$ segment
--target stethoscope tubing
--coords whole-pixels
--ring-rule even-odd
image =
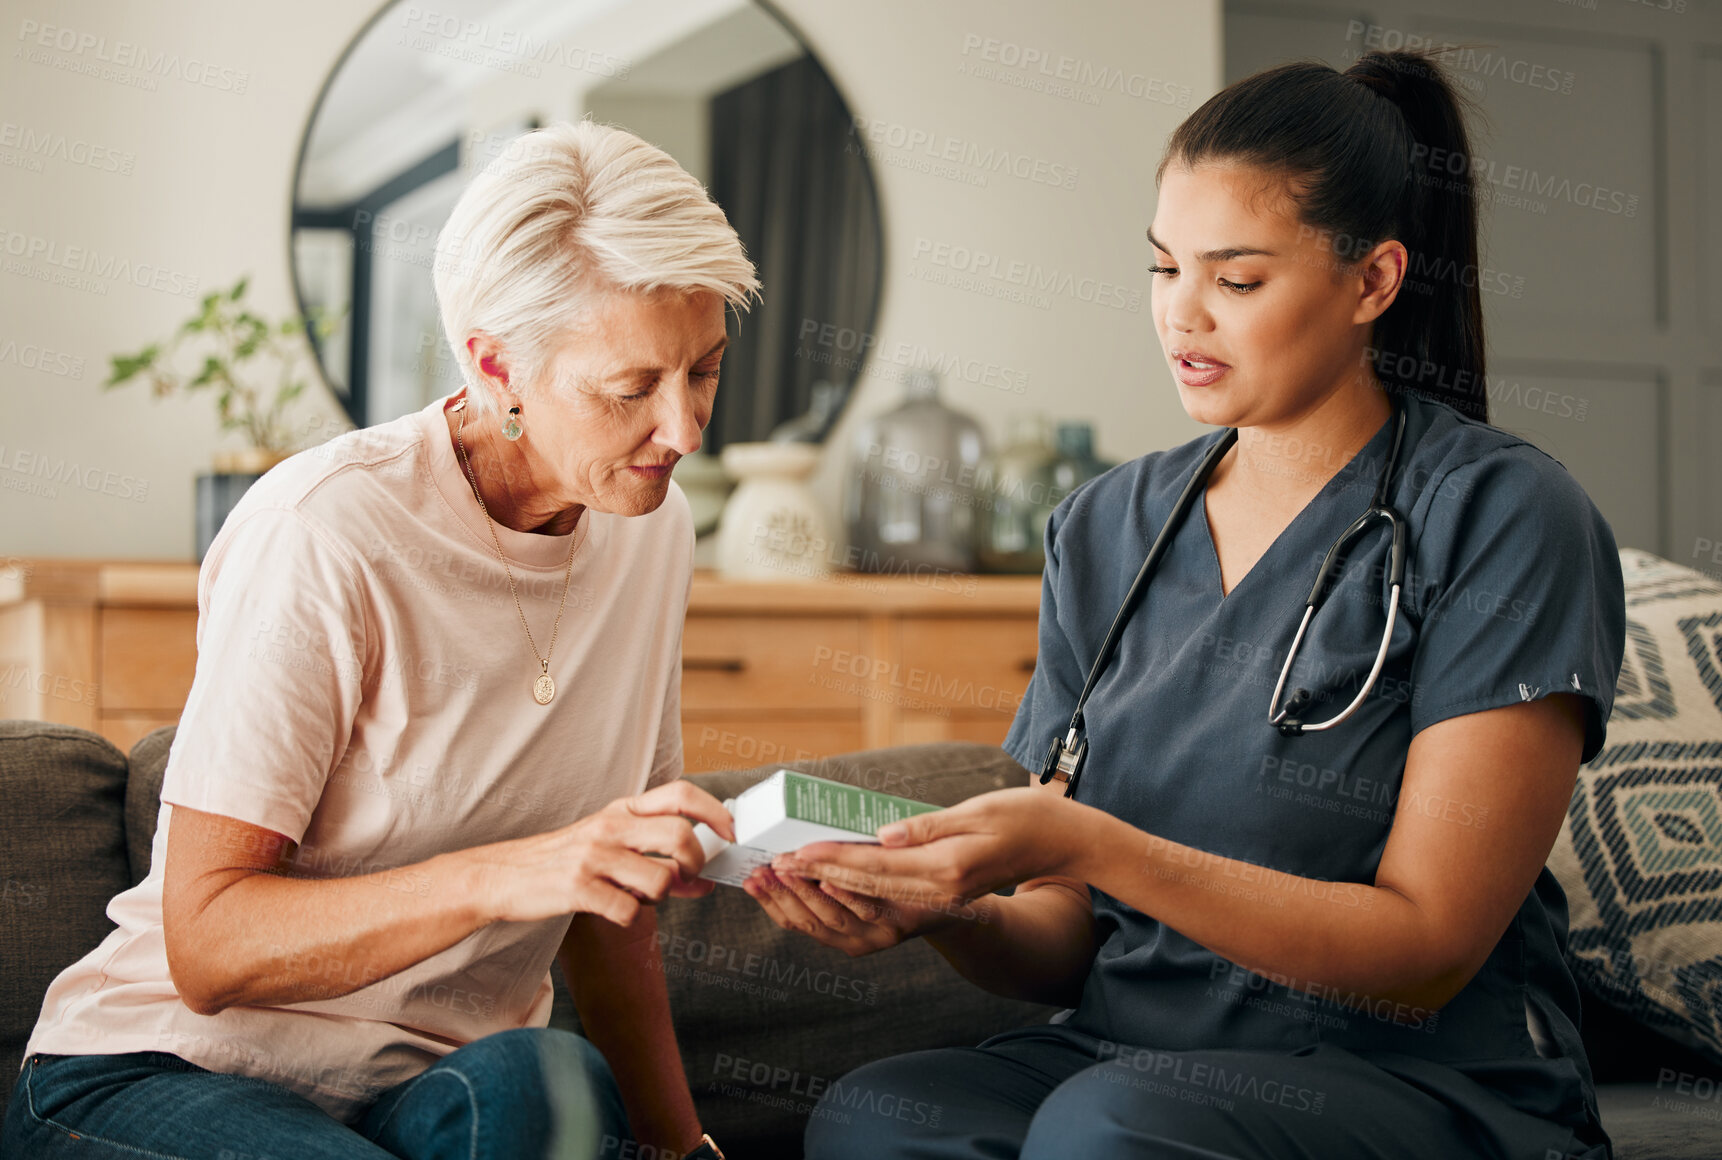
[[[1268,721],[1286,737],[1328,729],[1352,716],[1375,687],[1391,644],[1404,576],[1406,530],[1404,520],[1386,500],[1389,484],[1396,471],[1406,423],[1404,408],[1394,403],[1394,434],[1370,505],[1331,545],[1323,560],[1270,701]],[[1284,688],[1312,618],[1324,600],[1330,574],[1352,543],[1377,521],[1386,521],[1391,531],[1387,622],[1369,674],[1355,698],[1345,709],[1324,722],[1304,722],[1290,715],[1311,699],[1307,690],[1299,688],[1283,703]],[[1146,594],[1148,584],[1172,538],[1219,461],[1238,439],[1238,430],[1230,427],[1209,449],[1181,491],[1168,518],[1160,528],[1107,633],[1086,678],[1062,743],[1054,736],[1039,777],[1042,784],[1056,776],[1066,782],[1066,796],[1073,795],[1087,752],[1084,712],[1088,700],[1115,651],[1124,628]]]

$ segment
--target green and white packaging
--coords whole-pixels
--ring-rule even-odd
[[[793,771],[781,769],[724,803],[734,820],[737,842],[730,844],[701,822],[694,831],[708,858],[700,877],[738,887],[757,866],[768,865],[776,856],[815,841],[877,842],[876,832],[882,826],[941,807]]]

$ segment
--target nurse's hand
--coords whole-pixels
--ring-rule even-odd
[[[818,841],[773,861],[773,871],[819,880],[828,895],[835,889],[949,915],[983,895],[1033,879],[1054,876],[1081,877],[1076,865],[1087,851],[1083,835],[1089,816],[1104,818],[1105,814],[1038,787],[1024,787],[982,793],[950,808],[909,818],[879,830],[880,845]]]
[[[836,885],[762,867],[752,873],[743,886],[778,927],[807,934],[816,941],[855,957],[888,948],[913,937],[927,934],[964,919],[985,918],[978,905],[919,905],[912,901],[883,899],[847,890]]]

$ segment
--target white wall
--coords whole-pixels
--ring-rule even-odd
[[[123,8],[88,0],[23,0],[1,26],[8,43],[0,90],[0,555],[191,558],[193,476],[221,445],[208,397],[153,401],[141,384],[104,392],[107,359],[164,335],[193,310],[195,294],[251,273],[256,306],[279,315],[292,303],[286,234],[290,191],[299,141],[322,80],[366,13],[340,0],[306,0],[268,15],[216,0],[163,0]],[[1218,0],[1108,0],[1061,9],[1037,1],[781,0],[860,115],[946,150],[1006,151],[1046,174],[1076,173],[1073,190],[994,172],[958,164],[956,178],[916,170],[926,153],[880,143],[876,165],[887,222],[887,279],[877,344],[994,366],[1024,393],[952,380],[947,397],[1001,436],[1008,413],[1026,406],[1100,422],[1100,453],[1122,459],[1196,434],[1177,401],[1146,312],[1153,169],[1166,133],[1220,83],[1221,51]],[[844,434],[856,419],[894,405],[900,391],[891,362],[874,359],[817,478],[835,512]],[[1024,276],[1052,280],[1043,308],[927,280],[960,273],[951,264],[961,250],[997,255],[975,284],[992,291],[1019,289]],[[339,420],[339,407],[319,390],[296,413],[301,430]],[[1135,312],[1082,300],[1098,282],[1141,296]],[[50,25],[64,49],[36,43]],[[168,61],[146,72],[137,56]]]

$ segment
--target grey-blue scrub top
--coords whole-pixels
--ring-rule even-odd
[[[1502,823],[1482,806],[1432,790],[1415,799],[1399,795],[1410,740],[1419,730],[1449,718],[1569,691],[1586,699],[1585,762],[1601,749],[1624,650],[1623,580],[1612,529],[1565,468],[1534,445],[1437,402],[1396,393],[1408,421],[1389,500],[1407,522],[1407,569],[1388,657],[1375,690],[1351,718],[1328,731],[1287,738],[1268,724],[1269,700],[1319,566],[1332,541],[1369,505],[1393,430],[1391,418],[1334,476],[1227,595],[1201,499],[1183,520],[1085,711],[1089,751],[1076,797],[1162,839],[1301,879],[1335,907],[1362,910],[1396,814],[1407,810],[1485,831]],[[1318,1044],[1337,1044],[1474,1106],[1477,1083],[1530,1113],[1573,1124],[1595,1116],[1590,1071],[1578,1039],[1579,994],[1563,959],[1567,912],[1563,891],[1545,868],[1481,971],[1439,1012],[1375,1002],[1247,972],[1151,917],[1095,890],[1100,947],[1069,1025],[1109,1041],[1166,1050],[1232,1047],[1292,1051]],[[1048,521],[1037,668],[1003,746],[1023,766],[1038,773],[1051,738],[1064,732],[1090,665],[1149,547],[1201,457],[1223,433],[1219,431],[1121,465],[1069,494]],[[1381,530],[1356,548],[1306,638],[1293,679],[1318,694],[1305,720],[1322,720],[1350,701],[1369,671],[1386,622],[1388,535]],[[1261,876],[1248,868],[1224,881],[1229,894],[1260,899]],[[1319,469],[1322,451],[1281,447]]]

